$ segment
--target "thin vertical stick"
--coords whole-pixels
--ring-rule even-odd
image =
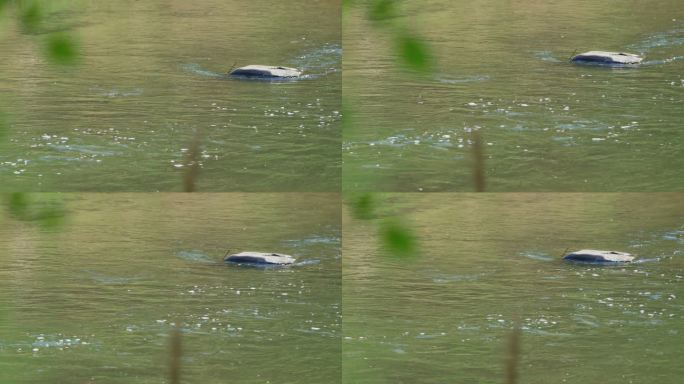
[[[170,381],[169,379],[170,384],[180,384],[180,372],[182,351],[181,346],[181,334],[178,323],[176,324],[170,333],[170,372],[169,370]]]
[[[475,184],[475,188],[476,192],[484,192],[485,188],[485,177],[484,152],[482,144],[482,140],[480,135],[478,131],[472,131],[473,145],[473,153],[474,159],[473,172]]]
[[[520,342],[521,330],[519,325],[520,321],[516,318],[514,321],[514,327],[510,335],[508,347],[508,352],[506,364],[506,384],[516,384],[518,376],[517,368],[520,360]]]
[[[202,137],[200,130],[196,130],[193,140],[189,148],[186,158],[185,165],[187,169],[184,176],[184,192],[194,192],[196,187],[196,183],[200,170],[200,156]]]

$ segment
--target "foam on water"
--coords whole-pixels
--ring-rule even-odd
[[[654,34],[645,38],[638,42],[627,46],[628,49],[634,50],[643,53],[649,52],[655,49],[666,48],[671,48],[684,45],[684,27],[678,27],[671,30]]]
[[[118,88],[107,89],[97,86],[99,87],[92,87],[91,90],[98,93],[97,95],[111,98],[128,97],[140,96],[143,95],[143,89],[138,87],[127,90],[117,89]]]
[[[659,60],[649,60],[644,62],[643,61],[641,65],[647,66],[658,65],[666,64],[681,60],[684,60],[684,56],[676,56],[668,58]]]
[[[531,259],[536,260],[542,261],[546,261],[546,262],[555,260],[555,258],[544,252],[530,251],[525,251],[520,253],[521,256]]]
[[[181,250],[176,253],[176,256],[184,260],[197,263],[210,264],[216,263],[216,260],[212,259],[212,258],[201,251],[197,250]]]
[[[121,152],[109,150],[104,147],[95,145],[85,145],[63,144],[51,144],[49,143],[45,146],[56,151],[61,152],[74,152],[86,155],[99,156],[117,156],[122,154]]]
[[[180,66],[185,71],[189,73],[201,76],[211,78],[226,78],[227,74],[223,73],[219,73],[211,71],[202,67],[196,63],[188,63]]]
[[[438,82],[445,84],[462,84],[476,82],[481,82],[491,80],[490,76],[484,75],[476,75],[457,77],[445,74],[438,74],[433,78]]]
[[[544,61],[555,63],[559,63],[564,62],[555,57],[551,51],[546,50],[544,51],[539,51],[534,53],[535,57],[536,57],[541,60]]]
[[[285,242],[295,247],[299,247],[311,245],[316,244],[340,244],[340,238],[335,236],[315,235],[302,239],[298,239],[286,240]]]
[[[305,73],[304,78],[314,78],[326,75],[330,73],[339,71],[342,57],[342,49],[339,45],[327,43],[320,47],[312,49],[286,62],[290,65],[300,69]]]
[[[432,282],[439,284],[443,284],[459,282],[465,282],[476,281],[480,279],[485,274],[462,274],[456,275],[438,274],[432,278]]]
[[[677,241],[678,242],[684,244],[684,229],[678,229],[680,230],[675,230],[669,231],[662,235],[662,238],[665,240]]]
[[[320,260],[316,259],[307,259],[309,260],[304,260],[294,263],[293,266],[295,266],[299,267],[304,266],[315,265],[320,264]]]

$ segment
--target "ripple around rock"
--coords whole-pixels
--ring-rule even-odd
[[[318,244],[339,244],[340,242],[339,237],[334,236],[314,235],[309,237],[301,239],[286,240],[285,242],[293,246],[298,247],[311,245]]]
[[[634,44],[629,45],[628,48],[640,52],[648,52],[656,48],[669,48],[684,45],[684,28],[679,27],[671,30],[653,34]]]
[[[308,51],[288,62],[295,67],[300,68],[307,73],[306,77],[318,77],[328,73],[337,71],[341,62],[342,54],[342,48],[335,44],[325,44],[322,46]]]
[[[210,264],[216,261],[201,251],[197,250],[183,250],[176,253],[177,256],[182,259],[188,261],[198,263]]]
[[[520,255],[527,258],[535,260],[544,261],[552,261],[555,259],[549,255],[549,254],[541,252],[534,252],[528,251],[526,252],[521,252]]]
[[[539,52],[535,52],[535,56],[540,59],[540,60],[549,62],[558,63],[562,62],[562,61],[556,58],[551,51],[537,51]]]

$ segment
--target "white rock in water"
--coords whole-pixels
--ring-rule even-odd
[[[591,51],[579,54],[572,57],[571,61],[577,63],[597,64],[618,65],[635,65],[641,63],[643,58],[635,54],[620,52],[594,51]]]
[[[234,77],[255,78],[295,78],[301,76],[301,71],[295,68],[284,67],[280,66],[250,65],[238,68],[231,71],[229,75]]]
[[[278,265],[284,265],[293,264],[296,260],[290,255],[274,253],[250,252],[243,252],[225,256],[224,261],[227,262],[241,264],[250,264],[257,265],[261,264]]]
[[[636,258],[629,253],[613,251],[591,250],[579,250],[567,254],[563,256],[564,260],[575,262],[594,263],[602,263],[619,262],[624,263],[631,262]]]

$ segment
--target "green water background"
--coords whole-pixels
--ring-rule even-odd
[[[343,270],[343,383],[503,383],[509,340],[516,320],[521,327],[521,350],[518,367],[521,383],[652,382],[677,383],[683,373],[679,360],[684,331],[682,320],[684,313],[684,205],[680,194],[382,194],[378,220],[355,220],[347,210],[344,217]],[[408,261],[386,253],[375,222],[396,216],[412,227],[420,244],[418,257]],[[566,248],[571,250],[587,248],[623,250],[634,254],[645,262],[624,266],[607,267],[565,264],[560,258]]]
[[[349,7],[344,20],[344,100],[350,121],[345,125],[343,150],[344,166],[343,188],[347,191],[474,191],[472,151],[472,132],[479,132],[483,142],[487,191],[599,191],[682,191],[684,141],[682,135],[684,80],[684,12],[679,1],[640,2],[575,0],[543,2],[461,1],[428,0],[396,2],[386,19],[371,21],[377,15],[364,6]],[[567,61],[573,53],[593,50],[624,51],[645,55],[645,64],[638,68],[609,68],[573,66]],[[416,77],[401,69],[402,51],[396,36],[406,30],[425,44],[429,54],[428,72]]]
[[[301,382],[337,382],[340,374],[341,293],[340,210],[339,194],[70,194],[63,198],[67,216],[60,230],[47,230],[3,215],[0,234],[0,383],[58,383],[62,382],[159,383],[169,378],[169,334],[176,322],[182,330],[181,380],[188,383],[228,383]],[[279,251],[295,256],[304,265],[283,269],[251,269],[225,265],[221,260],[227,250]]]

